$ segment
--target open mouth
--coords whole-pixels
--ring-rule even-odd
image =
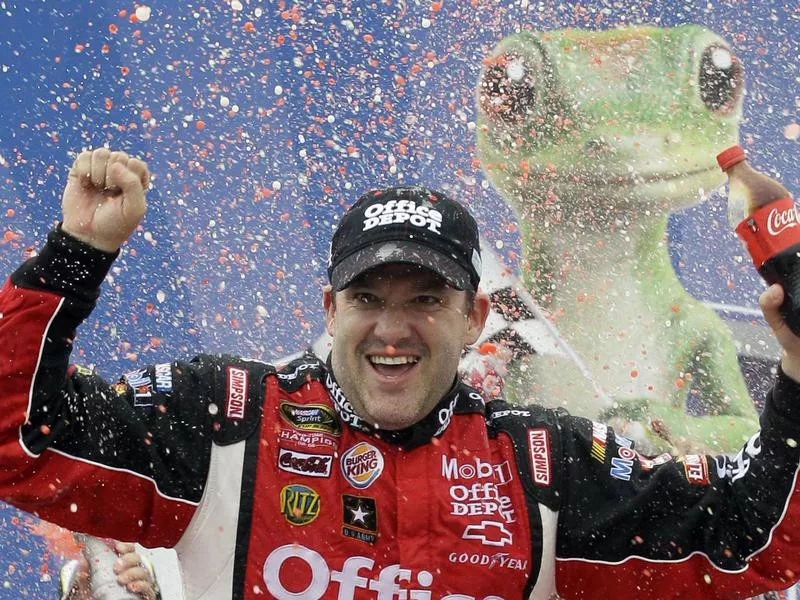
[[[404,375],[411,371],[420,360],[418,356],[408,355],[397,355],[391,356],[374,354],[376,355],[368,355],[367,358],[374,371],[383,377],[390,378],[396,378]]]

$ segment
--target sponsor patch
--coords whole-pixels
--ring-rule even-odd
[[[170,393],[172,392],[172,373],[171,364],[167,363],[155,364],[155,388],[157,392]]]
[[[331,472],[331,468],[334,458],[330,455],[309,454],[284,448],[279,448],[278,463],[278,469],[288,472],[313,477],[329,477]]]
[[[512,557],[508,552],[497,552],[493,554],[474,553],[464,552],[453,552],[449,554],[448,559],[451,563],[476,566],[485,566],[491,568],[498,567],[522,571],[527,571],[528,564],[528,560]]]
[[[377,538],[377,511],[375,499],[344,494],[342,498],[343,508],[343,523],[342,532],[344,536],[362,541],[369,544],[374,544]]]
[[[281,416],[284,420],[295,428],[302,431],[313,431],[322,432],[338,436],[341,432],[341,428],[337,417],[333,410],[329,407],[321,404],[313,404],[303,405],[284,401],[280,403],[280,412]]]
[[[637,457],[637,453],[631,448],[622,446],[618,448],[618,456],[611,458],[611,463],[610,474],[613,478],[626,481],[630,480],[633,464]]]
[[[637,457],[641,466],[644,471],[648,471],[660,465],[670,461],[673,458],[671,454],[667,453],[663,453],[651,459],[643,456],[637,453]]]
[[[472,524],[467,526],[462,535],[462,539],[469,539],[480,540],[483,545],[494,546],[503,546],[512,544],[513,540],[512,533],[500,522],[483,520],[480,525]]]
[[[532,472],[534,484],[540,486],[549,486],[551,482],[551,471],[550,448],[548,432],[545,428],[528,429],[528,438]]]
[[[125,373],[124,379],[134,392],[134,407],[143,407],[152,406],[153,386],[151,377],[146,368]]]
[[[451,508],[451,515],[461,517],[478,516],[499,516],[507,523],[516,522],[513,504],[510,497],[501,495],[498,485],[493,482],[476,482],[469,485],[456,484],[451,486],[449,492]]]
[[[390,200],[385,203],[376,203],[368,207],[364,212],[365,217],[362,227],[362,231],[367,231],[377,226],[383,226],[395,223],[407,223],[413,227],[424,228],[441,235],[442,213],[435,209],[425,205],[417,205],[414,201],[406,200]]]
[[[228,419],[243,420],[245,415],[245,406],[248,390],[248,374],[246,370],[228,366],[227,382],[226,415]]]
[[[343,453],[340,460],[342,473],[347,481],[354,487],[358,489],[366,489],[380,476],[384,467],[384,458],[379,450],[367,442],[360,442]]]
[[[292,429],[279,429],[278,436],[280,440],[291,442],[307,449],[324,448],[329,448],[333,449],[337,447],[337,441],[329,435],[318,432],[302,432]]]
[[[88,377],[94,375],[94,369],[77,364],[73,364],[72,367],[79,375]]]
[[[605,463],[607,431],[607,426],[601,423],[593,422],[592,429],[592,437],[591,456],[600,463]]]
[[[690,483],[698,485],[709,485],[709,474],[707,461],[705,455],[687,455],[680,460],[684,465],[685,476]]]
[[[307,486],[299,484],[291,484],[283,488],[280,493],[280,508],[286,520],[291,524],[300,526],[305,525],[313,521],[318,516],[320,508],[320,498],[318,493],[313,489]]]
[[[449,481],[457,480],[488,479],[496,478],[498,485],[505,485],[513,479],[512,471],[508,461],[498,464],[494,464],[482,461],[478,456],[473,455],[471,460],[463,460],[459,463],[458,458],[442,455],[442,467],[441,472],[443,477]]]

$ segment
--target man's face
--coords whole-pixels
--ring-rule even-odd
[[[468,305],[468,293],[450,287],[430,270],[407,265],[391,264],[370,270],[334,296],[330,289],[325,291],[324,301],[328,331],[332,338],[332,366],[335,377],[356,413],[368,423],[385,429],[396,430],[414,424],[428,414],[453,384],[463,347],[477,341],[489,311],[489,299],[484,293],[478,293],[472,305]]]

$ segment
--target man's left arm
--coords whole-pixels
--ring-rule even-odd
[[[620,596],[703,598],[745,598],[767,590],[786,589],[800,577],[800,409],[800,339],[787,328],[777,312],[783,297],[779,286],[774,286],[761,296],[762,309],[785,353],[775,386],[769,394],[760,420],[761,430],[751,437],[736,456],[668,455],[652,458],[640,457],[631,443],[603,425],[574,417],[563,417],[564,484],[557,542],[558,590],[563,597],[586,599],[614,594]]]

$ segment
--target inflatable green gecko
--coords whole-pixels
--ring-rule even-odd
[[[642,26],[610,31],[559,30],[544,33],[524,32],[504,38],[485,61],[478,88],[478,154],[485,173],[517,215],[522,237],[521,279],[609,398],[601,399],[572,361],[558,356],[535,355],[506,373],[506,394],[516,401],[565,407],[573,413],[616,423],[628,435],[651,442],[650,451],[665,449],[735,451],[758,428],[757,415],[738,365],[736,349],[728,328],[714,312],[688,294],[673,271],[666,239],[668,213],[696,203],[725,180],[714,159],[717,153],[737,142],[743,90],[743,69],[723,39],[703,27],[688,25],[669,29]],[[695,413],[686,412],[690,399]]]

